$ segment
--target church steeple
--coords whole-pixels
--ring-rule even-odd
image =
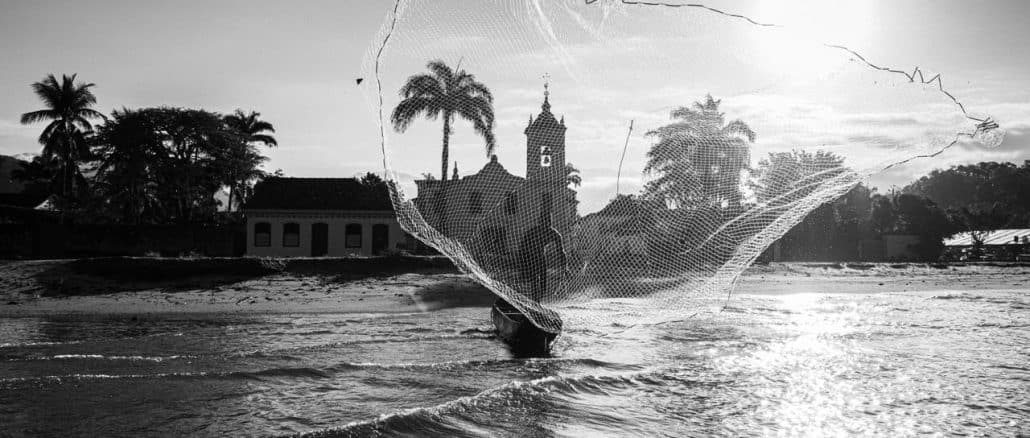
[[[541,107],[542,111],[534,120],[531,115],[530,123],[524,132],[527,137],[526,166],[526,179],[553,182],[564,181],[563,171],[565,164],[565,133],[566,129],[563,119],[560,123],[551,112],[551,105],[549,101],[549,75],[545,75],[544,90],[544,99]]]

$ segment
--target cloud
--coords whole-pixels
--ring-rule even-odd
[[[904,186],[936,169],[943,169],[958,165],[973,164],[986,161],[1022,163],[1030,158],[1030,132],[1015,134],[1009,132],[999,147],[990,149],[968,142],[960,142],[936,157],[915,159],[910,162],[873,175],[869,179],[869,184],[879,188],[881,192],[887,190],[893,185],[900,187]]]

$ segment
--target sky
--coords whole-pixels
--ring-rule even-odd
[[[785,50],[778,37],[706,11],[644,12],[626,8],[630,15],[602,16],[603,4],[560,9],[548,2],[456,3],[441,0],[407,7],[381,62],[387,112],[404,77],[421,71],[429,57],[461,64],[494,90],[500,161],[514,174],[524,174],[524,139],[520,134],[530,114],[539,113],[544,73],[549,74],[554,113],[565,116],[569,127],[567,157],[582,170],[581,213],[596,210],[614,195],[614,163],[622,148],[629,118],[636,122],[621,186],[633,190],[643,182],[640,172],[648,140],[643,133],[660,125],[674,105],[689,104],[710,91],[722,100],[728,118],[742,118],[758,130],[761,151],[783,150],[807,140],[846,147],[845,138],[873,149],[848,149],[849,154],[887,161],[920,149],[914,139],[948,132],[950,120],[933,118],[955,110],[922,88],[906,88],[895,79],[840,64],[849,60],[809,57],[804,50]],[[345,177],[382,168],[379,133],[369,96],[376,96],[367,56],[394,4],[387,0],[162,2],[97,0],[92,2],[15,0],[4,5],[0,20],[0,155],[39,152],[36,139],[42,127],[19,125],[20,114],[41,107],[28,86],[48,74],[77,74],[80,80],[95,83],[99,111],[166,105],[230,112],[237,108],[256,111],[275,125],[279,148],[269,149],[267,170],[282,169],[288,176]],[[972,112],[991,115],[1005,128],[1005,140],[993,149],[960,144],[932,160],[919,160],[871,177],[870,183],[882,189],[904,184],[934,168],[987,160],[1022,162],[1030,158],[1030,30],[1022,20],[1030,13],[1030,2],[907,1],[813,2],[793,0],[778,2],[712,2],[706,4],[762,22],[777,23],[809,40],[844,44],[881,65],[942,75],[944,86]],[[402,134],[387,130],[393,169],[408,177],[425,172],[439,173],[439,122],[423,121]],[[488,160],[468,124],[456,123],[452,155],[464,175],[475,171]],[[875,137],[891,144],[913,144],[906,149],[877,150]],[[641,69],[635,59],[662,63],[663,70]],[[878,95],[886,87],[901,87],[902,92]]]

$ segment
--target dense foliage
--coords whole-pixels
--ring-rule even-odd
[[[75,76],[67,77],[59,84],[52,75],[32,86],[48,108],[23,115],[23,123],[52,120],[40,137],[44,153],[16,176],[36,187],[43,187],[52,193],[55,206],[67,215],[70,211],[79,222],[109,222],[133,224],[206,223],[228,220],[249,195],[256,181],[266,176],[261,167],[267,160],[258,149],[258,145],[277,146],[273,126],[259,118],[260,113],[240,111],[226,115],[199,109],[160,107],[114,110],[108,118],[88,108],[97,102],[89,89],[93,84],[74,84]],[[88,118],[102,118],[106,121],[95,128],[89,123]],[[227,201],[218,199],[222,193],[227,193]]]
[[[882,194],[861,184],[836,201],[818,207],[779,240],[780,258],[788,260],[859,260],[870,256],[863,253],[864,246],[873,247],[888,234],[919,236],[919,243],[911,249],[917,259],[935,260],[942,254],[944,237],[969,230],[975,242],[980,242],[994,229],[1030,227],[1030,161],[1023,164],[985,162],[936,170],[897,192]],[[720,223],[720,209],[723,218],[774,202],[785,194],[804,196],[824,181],[847,172],[843,158],[830,153],[797,151],[770,153],[753,167],[749,164],[750,146],[756,135],[745,122],[737,120],[727,123],[719,109],[720,101],[707,95],[705,100],[672,112],[673,122],[647,133],[656,140],[648,153],[645,173],[651,178],[644,188],[641,198],[622,198],[612,202],[661,202],[666,206],[647,210],[661,213],[649,233],[661,240],[681,241],[688,247],[694,243],[684,241],[674,226],[663,224],[663,219],[685,216],[710,218],[700,223]],[[673,225],[680,222],[665,220]]]

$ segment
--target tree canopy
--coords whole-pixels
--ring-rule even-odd
[[[741,201],[740,183],[742,172],[750,166],[750,144],[756,140],[756,134],[744,121],[734,120],[726,124],[724,114],[718,110],[721,102],[708,94],[704,101],[695,102],[692,107],[680,107],[671,112],[672,123],[648,132],[648,136],[656,138],[656,142],[647,153],[647,162],[643,171],[654,178],[645,185],[645,196],[661,199],[675,208],[684,207],[696,207],[711,203],[721,208],[739,208]]]

